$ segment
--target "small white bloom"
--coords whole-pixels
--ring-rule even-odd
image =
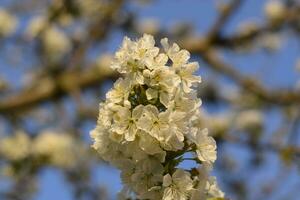
[[[17,160],[21,160],[25,158],[30,155],[31,151],[31,140],[27,134],[21,131],[17,131],[15,135],[9,137],[1,138],[0,141],[0,154],[7,159],[15,161]]]
[[[191,191],[193,187],[193,182],[190,176],[190,173],[180,169],[177,169],[172,175],[168,174],[164,176],[163,181],[163,186],[165,187],[163,196],[162,200],[187,200],[190,195]]]
[[[207,192],[209,196],[209,197],[218,198],[223,198],[224,196],[224,194],[220,189],[217,183],[216,178],[217,177],[209,177],[209,180],[207,181],[206,188]]]
[[[256,110],[247,110],[240,112],[238,116],[236,116],[236,122],[235,122],[237,130],[247,131],[256,130],[260,130],[263,126],[263,119],[264,119],[263,115],[260,111]]]
[[[5,37],[15,32],[18,24],[18,21],[16,17],[11,14],[3,8],[0,7],[0,37],[3,36]]]
[[[158,20],[156,19],[150,18],[148,18],[143,20],[139,22],[138,21],[137,28],[139,32],[140,33],[155,34],[160,30],[160,25]]]
[[[163,162],[165,161],[166,152],[160,147],[160,143],[153,137],[142,131],[140,134],[140,138],[139,143],[140,148],[146,152],[147,154],[154,155],[158,155],[160,161]]]
[[[191,86],[196,83],[201,81],[200,77],[198,76],[193,75],[193,74],[199,67],[198,63],[194,62],[188,63],[189,58],[190,60],[190,55],[188,51],[184,50],[180,50],[179,46],[175,43],[174,43],[171,48],[168,43],[168,40],[169,39],[165,38],[161,40],[161,43],[170,59],[172,60],[172,68],[175,72],[180,77],[182,86],[184,91],[184,92],[188,93],[188,92],[192,91]]]
[[[48,24],[46,17],[44,16],[35,16],[29,23],[26,30],[26,34],[29,38],[33,38],[37,36],[37,35],[41,33],[41,31],[47,27],[47,22]]]
[[[137,165],[135,172],[131,177],[133,184],[133,189],[139,193],[138,197],[142,199],[147,199],[151,196],[151,199],[156,199],[152,197],[155,196],[159,196],[159,190],[157,194],[157,189],[161,187],[160,186],[163,180],[163,172],[164,168],[158,160],[151,158],[150,159],[146,159],[138,162]]]
[[[196,83],[200,83],[201,82],[201,78],[198,76],[193,75],[193,74],[199,67],[198,63],[196,62],[192,62],[182,66],[180,69],[176,70],[176,72],[179,76],[181,78],[182,82],[183,91],[187,93],[191,92],[192,91],[191,87]]]
[[[130,40],[129,38],[125,37],[123,41],[122,45],[120,49],[116,54],[112,66],[112,68],[117,70],[121,73],[128,73],[131,79],[138,83],[143,84],[143,79],[142,70],[147,66],[152,66],[153,60],[157,56],[159,52],[158,48],[154,46],[155,42],[153,36],[148,35],[144,33],[144,36],[136,42]]]
[[[137,123],[138,128],[148,133],[155,138],[160,141],[163,141],[165,138],[165,132],[168,130],[169,126],[168,121],[169,123],[169,112],[162,112],[160,113],[156,107],[152,105],[148,105],[144,107],[144,109],[143,114]]]
[[[49,27],[48,27],[43,34],[42,37],[43,44],[46,51],[49,55],[52,58],[57,59],[55,58],[60,58],[68,52],[69,52],[72,46],[70,41],[66,34],[61,30],[53,26]]]
[[[192,141],[196,144],[197,148],[196,152],[200,161],[212,163],[216,160],[217,155],[216,154],[216,143],[214,139],[212,137],[208,136],[208,130],[206,129],[202,130],[198,129],[192,131]]]
[[[265,6],[265,13],[268,19],[274,22],[280,20],[284,19],[286,13],[286,9],[284,4],[283,3],[283,2],[276,0],[271,0],[267,2]]]
[[[138,130],[136,125],[143,112],[144,106],[142,105],[138,105],[140,106],[135,107],[131,113],[131,110],[127,107],[120,107],[120,108],[118,112],[115,116],[114,121],[115,122],[112,127],[111,130],[112,130],[119,134],[125,134],[125,139],[128,141],[132,141],[134,140]]]
[[[110,68],[110,65],[112,61],[113,57],[111,54],[105,53],[101,55],[97,58],[96,63],[95,63],[98,69],[99,73],[106,75],[112,75],[114,72],[114,70]]]
[[[107,100],[113,103],[120,103],[126,101],[126,99],[128,99],[130,84],[130,83],[129,79],[125,79],[119,78],[114,84],[114,90],[109,91],[106,95]]]
[[[48,159],[49,159],[50,164],[61,167],[71,167],[75,165],[77,159],[76,158],[78,151],[79,148],[72,136],[68,135],[64,133],[58,133],[51,131],[46,130],[40,133],[37,138],[35,138],[33,145],[33,153],[38,156],[42,156]]]
[[[163,38],[161,41],[161,43],[165,51],[169,57],[172,62],[172,67],[176,69],[181,67],[183,65],[187,64],[187,63],[190,58],[190,53],[186,50],[180,50],[179,46],[175,43],[170,47],[167,38]]]

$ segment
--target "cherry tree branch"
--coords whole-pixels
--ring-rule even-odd
[[[114,73],[106,74],[101,74],[97,68],[92,68],[87,70],[83,70],[65,71],[58,75],[54,78],[45,78],[41,80],[33,88],[28,90],[24,90],[19,93],[12,95],[0,100],[0,114],[14,113],[23,111],[28,109],[40,103],[53,99],[59,98],[64,96],[70,93],[74,89],[82,89],[90,87],[96,85],[100,85],[103,81],[107,80],[116,79],[118,75]]]

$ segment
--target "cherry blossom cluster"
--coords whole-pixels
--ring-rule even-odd
[[[29,166],[33,168],[40,168],[46,165],[49,165],[63,169],[71,169],[76,167],[82,160],[88,156],[87,151],[85,144],[79,141],[74,137],[69,134],[63,132],[59,132],[51,130],[45,130],[41,132],[35,137],[32,137],[28,134],[22,131],[18,131],[14,134],[9,136],[4,137],[0,137],[0,157],[4,159],[4,164],[0,166],[0,175],[14,176],[18,174],[24,168]],[[29,165],[24,165],[25,162]]]
[[[121,170],[121,177],[125,187],[119,195],[120,199],[181,200],[191,199],[195,200],[204,199],[223,198],[224,194],[218,187],[215,177],[208,176],[216,157],[216,142],[208,133],[207,129],[203,128],[199,120],[201,100],[197,96],[194,86],[201,82],[200,77],[193,74],[198,68],[198,62],[189,62],[190,56],[189,52],[180,48],[177,44],[169,44],[167,37],[161,40],[161,49],[155,45],[155,39],[150,35],[145,34],[135,42],[125,36],[121,47],[116,53],[111,67],[124,76],[118,79],[111,90],[106,95],[106,101],[100,104],[99,116],[96,128],[90,132],[94,142],[93,147],[98,151],[102,158]],[[179,165],[186,160],[193,160],[196,166],[188,170],[180,167]]]

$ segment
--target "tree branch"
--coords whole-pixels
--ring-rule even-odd
[[[53,99],[61,97],[66,95],[70,92],[75,89],[82,89],[93,86],[101,84],[105,80],[115,79],[119,76],[113,73],[107,74],[101,74],[98,69],[95,67],[87,70],[81,71],[83,70],[65,71],[54,78],[45,78],[39,81],[38,85],[37,85],[32,89],[22,91],[16,94],[0,100],[0,114],[5,114],[13,112],[20,112],[28,109],[37,104]]]
[[[220,59],[212,49],[215,46],[222,44],[234,44],[243,41],[247,41],[252,39],[264,32],[274,29],[273,25],[264,26],[248,35],[236,35],[230,38],[221,38],[220,33],[224,25],[230,17],[234,13],[241,3],[239,0],[235,0],[225,8],[208,33],[205,37],[199,39],[198,42],[193,41],[191,44],[191,42],[183,43],[182,47],[193,53],[199,54],[202,59],[214,70],[219,72],[229,77],[234,81],[245,89],[251,92],[261,99],[267,101],[271,103],[284,105],[295,104],[300,104],[300,94],[296,92],[283,90],[270,91],[265,88],[258,81],[253,78],[245,76],[239,72],[236,68],[226,63]],[[297,19],[297,15],[293,14],[299,9],[293,9],[293,12],[289,14],[289,16],[284,23],[283,21],[281,25],[282,27],[285,22],[290,23]]]
[[[234,81],[245,89],[251,92],[261,99],[270,103],[286,105],[293,104],[300,104],[300,93],[294,92],[295,91],[282,90],[270,91],[263,87],[258,81],[253,78],[248,77],[242,74],[232,66],[220,60],[216,54],[211,50],[206,51],[200,54],[204,61],[208,63],[211,68],[229,77]]]
[[[233,0],[230,4],[226,5],[222,10],[216,21],[207,34],[207,40],[208,38],[209,42],[213,42],[219,35],[221,31],[226,24],[229,19],[235,12],[238,9],[242,2],[241,0]]]

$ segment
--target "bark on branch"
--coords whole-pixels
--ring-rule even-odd
[[[61,97],[66,95],[75,89],[82,89],[96,85],[100,85],[103,81],[113,79],[117,79],[118,75],[114,73],[101,73],[98,68],[91,68],[83,71],[79,70],[73,71],[66,71],[58,75],[54,78],[45,78],[39,81],[37,85],[31,89],[21,91],[21,92],[0,100],[0,114],[8,114],[12,112],[20,112],[28,109],[37,104],[53,99]]]

